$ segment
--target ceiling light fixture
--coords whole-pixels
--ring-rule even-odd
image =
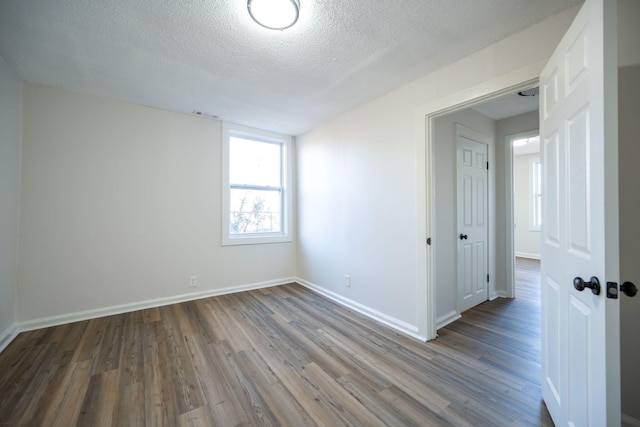
[[[299,15],[299,0],[248,0],[247,5],[248,11],[253,20],[260,25],[268,29],[281,30],[291,27],[297,22]]]

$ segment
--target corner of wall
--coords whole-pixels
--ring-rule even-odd
[[[1,56],[0,58],[0,85],[3,89],[3,95],[0,99],[0,178],[1,182],[0,191],[0,202],[3,208],[3,214],[0,220],[0,231],[3,237],[0,243],[0,270],[2,274],[0,278],[0,352],[18,335],[17,314],[18,270],[18,244],[20,213],[22,130],[22,89],[23,83]]]
[[[0,353],[2,353],[15,338],[16,338],[20,331],[19,330],[18,324],[19,323],[15,322],[4,331],[0,332]]]

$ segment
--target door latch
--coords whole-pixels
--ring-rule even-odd
[[[620,287],[620,292],[624,293],[626,296],[631,297],[635,296],[637,293],[637,287],[631,282],[624,282]],[[614,299],[618,299],[618,284],[615,282],[607,282],[607,298]]]

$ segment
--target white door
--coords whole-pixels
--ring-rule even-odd
[[[617,172],[617,109],[616,2],[608,0],[587,0],[540,76],[540,124],[543,165],[542,278],[542,394],[553,419],[557,426],[620,426],[619,329],[619,300],[606,299],[606,281],[619,282]],[[588,282],[592,276],[597,277],[602,288],[597,296],[589,287],[580,292],[573,284],[576,277]]]
[[[457,217],[458,231],[455,237],[458,241],[457,277],[457,308],[460,313],[488,299],[488,228],[487,224],[488,216],[488,178],[487,163],[488,145],[481,140],[488,138],[458,124],[457,131]]]

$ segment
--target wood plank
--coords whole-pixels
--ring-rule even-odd
[[[112,425],[118,394],[117,386],[118,374],[117,370],[112,370],[107,372],[96,374],[92,376],[87,387],[77,423],[79,425],[87,425],[99,427],[107,427]]]
[[[113,420],[113,426],[143,427],[146,425],[145,410],[145,392],[144,383],[133,383],[122,386],[117,394],[118,400],[114,413]]]
[[[44,408],[46,411],[43,419],[45,424],[51,426],[68,426],[75,425],[79,415],[84,400],[91,376],[92,361],[89,359],[74,363],[71,369],[67,370],[67,376],[55,394],[52,394],[52,401]]]

